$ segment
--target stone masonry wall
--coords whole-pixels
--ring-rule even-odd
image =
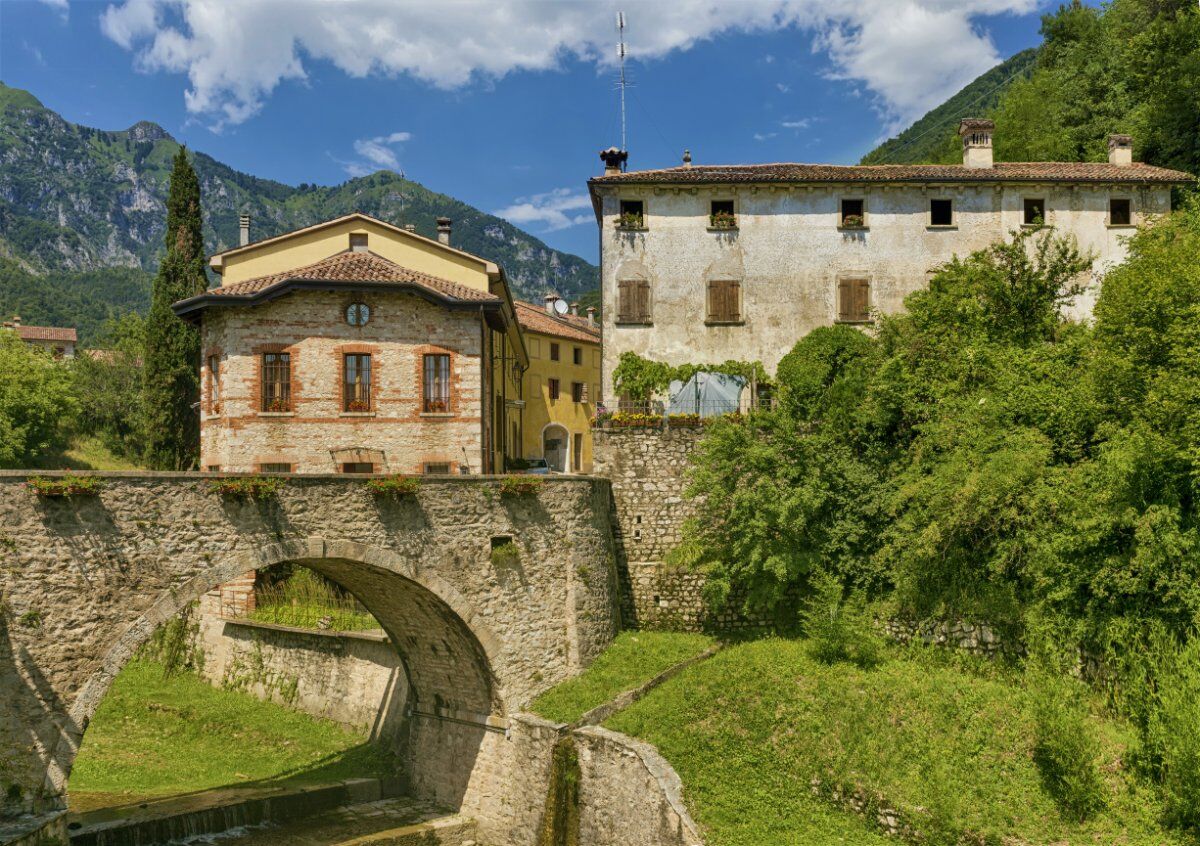
[[[310,631],[243,620],[225,619],[215,613],[209,595],[201,600],[198,645],[203,655],[203,675],[213,685],[246,691],[260,699],[272,701],[368,734],[373,739],[392,739],[402,726],[408,690],[405,668],[391,641],[381,632],[344,632]]]
[[[292,477],[270,501],[244,501],[215,494],[206,474],[105,474],[99,495],[59,499],[38,497],[25,486],[26,473],[0,471],[0,819],[59,809],[83,731],[116,674],[159,625],[215,587],[250,571],[285,562],[301,563],[337,581],[367,606],[403,657],[410,682],[401,775],[418,795],[451,807],[469,807],[483,829],[526,797],[512,795],[516,754],[506,733],[510,716],[543,690],[581,671],[611,641],[617,622],[607,482],[582,478],[548,479],[534,496],[502,497],[494,477],[427,478],[415,497],[376,500],[359,479],[336,476]],[[493,563],[490,550],[497,537],[514,539],[520,560]]]
[[[689,459],[703,435],[704,429],[615,428],[593,430],[596,475],[606,478],[611,482],[613,512],[612,516],[623,620],[627,625],[650,628],[701,629],[742,629],[767,627],[768,620],[752,620],[731,611],[713,616],[702,599],[703,575],[671,568],[663,562],[667,554],[681,542],[684,522],[696,513],[694,503],[684,496]]]
[[[264,464],[284,464],[301,473],[338,472],[341,462],[372,462],[376,472],[422,473],[427,464],[446,464],[452,471],[482,472],[482,332],[478,312],[448,311],[411,294],[375,292],[371,294],[304,291],[248,309],[212,310],[205,318],[202,337],[201,468],[230,472],[258,472]],[[288,352],[291,366],[291,408],[279,413],[262,409],[262,355],[269,352]],[[422,410],[422,362],[424,354],[449,354],[451,371],[449,411],[429,415]],[[348,354],[370,354],[370,409],[348,413],[343,402],[343,357]],[[373,313],[365,326],[349,326],[343,318],[347,305],[365,300]],[[210,361],[218,361],[219,385],[214,393]]]

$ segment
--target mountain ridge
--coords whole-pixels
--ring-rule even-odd
[[[116,267],[154,272],[161,256],[166,197],[171,161],[180,146],[162,126],[144,119],[123,130],[101,130],[73,123],[42,104],[32,93],[0,83],[0,254],[34,276],[91,272]],[[212,253],[238,245],[238,216],[249,212],[256,241],[357,210],[395,224],[413,224],[420,234],[436,238],[436,217],[446,215],[454,221],[454,246],[503,265],[517,296],[538,301],[549,289],[573,300],[598,285],[598,269],[580,257],[558,251],[510,223],[385,169],[332,186],[290,185],[241,172],[204,153],[190,151],[201,183],[206,252]]]

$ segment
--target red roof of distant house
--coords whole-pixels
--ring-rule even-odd
[[[5,322],[4,327],[15,331],[22,340],[29,341],[55,341],[77,343],[77,332],[75,328],[61,327],[52,327],[17,325],[17,326]]]
[[[524,301],[514,300],[518,323],[526,330],[576,340],[594,343],[600,343],[600,327],[588,323],[587,318],[576,315],[548,315],[544,308]]]
[[[453,306],[468,305],[498,306],[504,301],[494,294],[404,267],[371,252],[350,250],[336,254],[313,264],[279,273],[241,281],[211,289],[200,295],[175,303],[173,307],[177,314],[183,315],[211,305],[242,303],[253,304],[298,288],[318,288],[367,286],[374,287],[396,286],[400,290],[407,289],[434,301]]]
[[[912,182],[1048,182],[1181,184],[1194,182],[1196,178],[1189,173],[1137,163],[1125,166],[1102,162],[997,162],[992,168],[970,168],[963,165],[940,165],[934,164],[847,166],[820,164],[783,163],[735,165],[700,165],[625,172],[594,177],[589,182],[595,185],[617,184],[728,183],[846,182],[865,183]]]

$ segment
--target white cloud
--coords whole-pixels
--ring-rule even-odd
[[[101,28],[112,41],[134,52],[140,70],[186,73],[190,82],[184,98],[188,110],[221,124],[242,122],[255,114],[281,81],[306,79],[305,61],[327,61],[352,77],[407,74],[444,90],[496,79],[513,72],[553,70],[569,55],[604,66],[613,63],[613,13],[621,4],[614,0],[583,2],[516,0],[509,2],[419,2],[413,0],[240,0],[119,0],[101,14]],[[993,43],[974,23],[980,15],[1035,11],[1038,0],[752,0],[718,3],[713,0],[678,0],[628,6],[630,56],[649,61],[726,32],[750,32],[792,28],[812,35],[813,47],[830,58],[829,77],[864,85],[891,129],[915,118],[999,60]]]
[[[346,170],[353,176],[359,176],[371,172],[370,164],[378,168],[386,168],[400,172],[400,167],[396,152],[390,147],[411,140],[413,134],[399,130],[388,135],[356,140],[353,145],[355,151],[364,161],[343,163]]]
[[[518,197],[511,206],[492,212],[516,225],[543,224],[547,232],[563,229],[594,220],[594,216],[591,210],[591,200],[587,194],[574,191],[568,188],[559,188],[551,191],[526,197]]]
[[[22,44],[24,48],[34,59],[39,66],[45,67],[47,63],[40,49],[35,45],[31,44],[23,39]]]
[[[757,132],[753,134],[753,139],[760,142],[768,140],[777,136],[778,133],[774,132],[770,132],[766,133]]]
[[[777,90],[781,93],[788,93],[790,90],[790,86],[787,84],[779,82],[781,83],[776,83]]]
[[[807,129],[812,124],[812,119],[808,118],[803,118],[803,119],[788,121],[782,121],[780,124],[783,128],[797,130]]]
[[[59,12],[61,19],[67,21],[69,14],[69,7],[68,0],[39,0],[45,5]]]

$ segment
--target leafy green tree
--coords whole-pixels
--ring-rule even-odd
[[[118,455],[132,459],[140,459],[145,452],[145,432],[142,408],[143,357],[145,353],[146,319],[134,311],[119,319],[110,321],[98,341],[97,348],[79,356],[73,368],[77,395],[87,399],[89,431],[100,437],[108,448]]]
[[[74,393],[69,362],[54,360],[48,352],[26,344],[14,332],[0,329],[0,467],[11,468],[27,467],[42,457],[66,448],[79,408],[79,403]]]
[[[204,263],[199,181],[187,155],[186,148],[181,148],[174,161],[167,207],[166,253],[154,282],[150,312],[146,324],[142,397],[146,444],[146,461],[152,468],[168,470],[191,469],[198,459],[199,417],[194,404],[199,401],[200,342],[198,332],[175,315],[170,307],[174,302],[202,293],[207,286]]]

